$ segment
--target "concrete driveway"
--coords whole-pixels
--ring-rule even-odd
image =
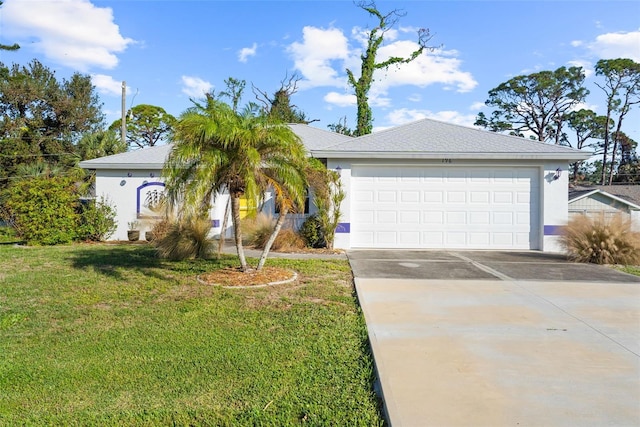
[[[561,256],[532,252],[436,251],[349,251],[348,256],[354,273],[357,292],[365,316],[386,410],[392,426],[618,426],[640,426],[640,278],[598,266],[569,263]]]

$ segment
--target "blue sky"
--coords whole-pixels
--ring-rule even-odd
[[[297,73],[301,78],[293,102],[321,129],[345,116],[349,126],[354,127],[356,112],[355,99],[346,83],[345,67],[358,73],[364,31],[376,22],[351,1],[254,1],[6,0],[0,11],[0,43],[18,42],[23,47],[17,52],[1,52],[0,60],[7,65],[14,63],[25,64],[35,57],[54,70],[59,77],[67,77],[75,71],[90,74],[97,87],[109,122],[120,117],[121,80],[127,81],[127,108],[140,103],[158,105],[177,116],[191,105],[189,97],[200,97],[206,90],[224,90],[224,79],[231,77],[248,81],[243,102],[255,100],[250,84],[272,95],[285,77]],[[583,65],[587,74],[586,85],[591,92],[585,105],[603,114],[605,107],[593,68],[598,59],[624,57],[640,62],[640,2],[636,1],[377,1],[381,13],[400,8],[405,14],[388,34],[379,58],[391,55],[405,56],[415,48],[418,28],[429,28],[433,36],[431,44],[439,48],[410,64],[378,73],[370,94],[376,130],[427,117],[470,126],[479,111],[490,112],[484,105],[488,91],[514,76],[571,65]],[[624,130],[635,140],[640,142],[640,105],[626,119]]]

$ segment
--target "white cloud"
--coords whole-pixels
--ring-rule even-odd
[[[600,59],[605,59],[628,58],[640,63],[640,29],[636,31],[609,33],[598,35],[595,40],[587,45],[590,51],[597,55]]]
[[[255,43],[254,42],[251,48],[243,48],[239,51],[238,56],[239,61],[245,63],[246,63],[249,57],[251,56],[255,56],[256,54],[257,48],[257,44]]]
[[[442,84],[447,89],[454,89],[458,92],[464,93],[473,90],[478,84],[471,74],[460,70],[462,62],[457,58],[458,52],[453,50],[447,51],[437,49],[433,52],[425,52],[417,58],[409,63],[398,66],[392,66],[387,70],[377,70],[376,83],[383,87],[388,87],[404,85],[412,85],[424,87],[434,84]],[[400,41],[384,46],[379,49],[379,61],[383,61],[391,57],[409,57],[418,47],[417,43],[409,41]]]
[[[473,111],[477,111],[482,109],[486,107],[486,106],[485,102],[482,102],[478,101],[480,102],[475,102],[468,108]]]
[[[193,98],[201,98],[213,88],[213,85],[209,82],[202,79],[198,77],[192,76],[182,76],[181,79],[183,87],[182,90],[183,93]]]
[[[355,95],[351,94],[333,92],[329,92],[324,96],[323,100],[328,103],[334,105],[341,107],[354,106],[356,105],[356,99]]]
[[[386,118],[395,126],[426,118],[437,120],[449,123],[472,127],[476,119],[476,116],[472,114],[468,115],[462,114],[456,111],[447,111],[433,112],[429,110],[409,109],[399,109],[389,113]]]
[[[294,59],[294,65],[305,79],[300,88],[323,86],[346,87],[345,67],[351,69],[358,78],[361,51],[366,45],[366,31],[357,27],[351,30],[351,39],[358,47],[354,49],[349,49],[349,41],[342,30],[334,28],[325,29],[308,26],[303,29],[303,42],[293,42],[287,49]],[[432,52],[426,52],[410,63],[399,66],[392,66],[387,70],[376,70],[375,80],[371,90],[372,95],[377,94],[382,99],[390,87],[408,85],[423,87],[434,84],[442,84],[444,88],[461,92],[468,92],[474,89],[478,84],[471,74],[461,70],[462,61],[457,58],[458,51],[437,49]],[[383,61],[391,57],[408,57],[419,47],[415,41],[398,40],[399,32],[392,30],[384,34],[386,43],[378,51],[378,62]]]
[[[116,96],[121,96],[122,92],[122,81],[115,80],[112,76],[101,74],[92,74],[91,79],[94,86],[95,86],[99,93],[107,95]]]
[[[32,43],[21,43],[25,46],[32,46],[48,58],[60,64],[84,71],[94,67],[113,69],[118,63],[117,53],[122,53],[134,40],[121,36],[119,26],[114,23],[114,16],[111,8],[96,6],[87,0],[45,1],[21,0],[8,0],[2,5],[3,31],[7,37],[11,37],[20,42],[27,37]]]
[[[305,26],[303,30],[303,42],[293,42],[287,49],[294,61],[295,68],[299,70],[304,79],[300,84],[301,89],[320,86],[344,86],[345,80],[339,77],[339,73],[333,66],[333,61],[345,61],[349,55],[348,42],[342,31],[334,28],[327,29]]]
[[[579,47],[583,45],[584,43],[584,42],[579,40],[575,40],[570,42],[571,46],[575,47]]]

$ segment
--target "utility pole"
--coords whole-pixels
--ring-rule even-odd
[[[126,143],[126,82],[122,80],[122,89],[121,112],[121,140],[125,145]]]

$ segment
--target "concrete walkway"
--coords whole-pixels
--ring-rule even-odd
[[[602,267],[571,264],[561,258],[539,253],[352,251],[348,255],[354,271],[357,292],[366,320],[388,419],[393,427],[405,426],[640,426],[640,278]]]

